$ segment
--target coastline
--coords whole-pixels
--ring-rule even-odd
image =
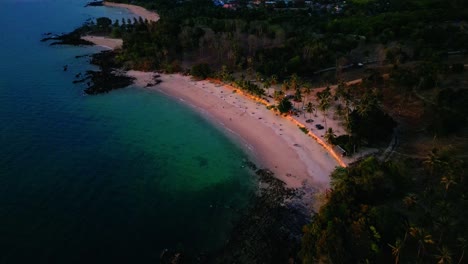
[[[329,175],[339,164],[325,149],[305,134],[292,122],[267,109],[264,105],[247,98],[239,93],[235,93],[227,87],[207,81],[194,81],[188,76],[183,76],[179,74],[160,74],[162,83],[156,86],[146,86],[153,82],[153,72],[128,71],[128,75],[135,78],[135,85],[163,93],[193,107],[217,125],[230,132],[247,144],[243,144],[249,155],[260,165],[269,169],[274,172],[276,177],[285,182],[288,187],[297,188],[306,183],[315,187],[322,191],[329,187]]]
[[[128,9],[128,10],[135,15],[152,22],[157,22],[160,18],[156,12],[148,10],[140,6],[133,5],[129,4],[116,3],[107,1],[103,1],[103,5],[107,7]],[[100,36],[85,35],[80,38],[90,42],[95,45],[103,47],[110,50],[114,49],[118,49],[122,48],[123,43],[123,39],[118,39]]]
[[[127,9],[132,13],[143,18],[143,19],[147,19],[149,21],[155,22],[159,20],[159,15],[155,12],[146,9],[140,6],[133,5],[129,4],[116,3],[107,1],[103,1],[103,5],[107,7],[114,7]]]
[[[322,191],[330,187],[330,174],[338,166],[346,166],[346,164],[322,138],[324,131],[310,131],[307,135],[298,128],[306,124],[299,118],[288,117],[284,118],[278,113],[267,109],[264,102],[259,102],[250,96],[244,94],[239,90],[224,84],[220,84],[208,81],[192,81],[190,77],[177,74],[160,74],[162,83],[157,86],[152,85],[154,72],[129,71],[126,75],[135,78],[135,85],[159,92],[182,101],[192,107],[231,135],[239,141],[252,159],[261,166],[272,170],[277,178],[285,182],[288,187],[297,188],[305,184],[313,186]],[[104,2],[105,6],[121,8],[126,8],[135,14],[152,21],[157,21],[160,17],[155,13],[138,6],[108,2]],[[123,40],[104,37],[84,36],[84,39],[109,49],[117,49],[121,47]],[[314,129],[308,126],[309,131]]]
[[[109,37],[93,36],[87,35],[80,38],[82,39],[91,42],[96,45],[99,46],[112,50],[122,48],[123,43],[123,39],[107,38]]]

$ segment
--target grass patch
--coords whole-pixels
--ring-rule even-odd
[[[306,134],[310,133],[309,132],[309,130],[305,127],[298,126],[301,131]]]

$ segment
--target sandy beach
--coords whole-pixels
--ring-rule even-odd
[[[231,135],[242,143],[254,161],[263,167],[271,169],[279,179],[283,180],[289,187],[300,187],[305,181],[322,190],[329,187],[329,175],[338,164],[336,160],[321,146],[310,137],[302,132],[294,123],[270,110],[263,105],[237,93],[233,93],[233,89],[206,81],[193,81],[191,77],[178,74],[166,75],[161,75],[162,84],[148,88],[178,99],[193,107],[224,130],[229,131]],[[136,78],[136,86],[146,87],[148,83],[153,83],[153,73],[129,71],[128,75]]]
[[[255,101],[227,86],[207,81],[193,81],[190,76],[185,76],[178,74],[161,74],[162,83],[156,86],[147,86],[154,83],[153,77],[156,73],[150,72],[128,71],[128,75],[134,77],[136,86],[142,87],[166,94],[194,108],[221,129],[225,131],[245,148],[253,161],[262,167],[272,170],[278,178],[282,180],[290,187],[299,187],[306,183],[323,190],[329,187],[330,181],[330,173],[338,166],[346,166],[343,161],[323,140],[324,130],[313,131],[315,127],[311,125],[307,127],[311,132],[307,135],[299,129],[298,125],[305,124],[305,116],[284,118],[279,113],[267,109],[265,105]],[[138,6],[105,2],[106,6],[125,8],[138,15],[156,22],[160,17],[155,13]],[[116,49],[122,47],[122,40],[103,37],[87,36],[83,38],[96,44],[112,49]],[[330,120],[336,132],[338,132],[339,124]]]
[[[106,37],[94,36],[83,36],[82,39],[89,41],[95,44],[96,45],[104,47],[110,49],[119,49],[121,48],[123,44],[123,40],[121,39],[110,38]]]
[[[159,20],[159,16],[156,12],[150,11],[142,7],[128,4],[115,3],[106,1],[104,1],[103,5],[109,7],[122,8],[127,9],[135,15],[151,21],[155,22]],[[83,36],[82,39],[89,41],[99,46],[110,49],[118,49],[122,47],[123,43],[123,39],[117,39],[106,37],[97,36],[93,36],[87,35],[89,36]]]
[[[156,12],[150,11],[142,7],[128,4],[115,3],[106,1],[103,2],[104,6],[111,7],[123,8],[127,9],[134,14],[150,21],[154,21],[155,22],[159,20],[159,16]]]

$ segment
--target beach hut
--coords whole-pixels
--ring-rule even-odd
[[[347,156],[347,154],[346,150],[344,150],[341,146],[337,145],[336,144],[333,148],[335,152],[339,155],[343,157]]]

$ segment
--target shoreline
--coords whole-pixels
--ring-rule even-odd
[[[137,16],[152,22],[157,22],[160,18],[159,14],[153,11],[148,10],[140,6],[133,5],[129,4],[116,3],[108,1],[104,1],[102,5],[106,7],[117,8],[121,8],[126,9]],[[88,41],[94,44],[110,50],[122,48],[123,43],[123,39],[118,39],[100,36],[85,35],[80,38],[87,41]]]
[[[148,20],[149,21],[155,22],[159,20],[159,15],[155,12],[146,9],[140,6],[133,5],[129,4],[116,3],[108,1],[103,1],[103,5],[107,7],[112,7],[128,9],[130,12],[136,15]]]
[[[230,88],[207,81],[194,81],[188,76],[183,76],[179,74],[160,74],[161,84],[147,87],[148,83],[153,83],[154,72],[128,71],[128,75],[135,78],[135,86],[159,92],[178,100],[200,113],[221,129],[231,134],[227,136],[241,139],[236,141],[242,143],[242,148],[246,150],[249,156],[262,167],[266,167],[275,173],[275,177],[285,182],[288,187],[297,188],[305,184],[313,186],[323,191],[329,187],[331,173],[339,164],[325,149],[316,142],[311,141],[310,137],[302,132],[298,127],[289,120],[280,116],[268,109],[263,105],[248,98],[239,93],[234,93]]]
[[[85,35],[87,36],[82,36],[81,39],[88,41],[94,44],[95,45],[111,50],[117,49],[121,49],[123,44],[123,40],[121,39],[110,38],[108,37],[97,36]]]
[[[301,187],[305,184],[315,187],[322,191],[330,187],[330,175],[337,166],[346,167],[346,164],[322,138],[324,130],[316,134],[309,130],[307,135],[299,129],[304,123],[291,116],[285,118],[276,112],[266,109],[266,102],[261,102],[256,98],[244,93],[238,89],[225,84],[207,80],[199,81],[193,81],[190,77],[177,74],[160,74],[162,83],[156,86],[147,85],[154,83],[153,76],[157,73],[151,72],[128,71],[126,75],[135,78],[134,84],[139,87],[159,92],[181,101],[198,112],[237,141],[252,159],[261,167],[267,168],[274,172],[276,177],[285,182],[288,187],[295,188]],[[155,13],[138,6],[108,2],[104,2],[105,6],[129,9],[132,13],[147,18],[148,13],[155,16],[151,21],[156,21],[160,17]],[[85,36],[83,38],[105,48],[114,49],[121,47],[121,40],[104,37]]]

